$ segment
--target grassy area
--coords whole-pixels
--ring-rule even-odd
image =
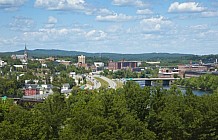
[[[101,87],[106,88],[108,88],[109,85],[108,82],[98,77],[94,77],[95,79],[101,83]]]
[[[116,89],[117,88],[122,88],[123,87],[123,83],[119,81],[115,81],[115,82],[117,85]]]
[[[92,85],[90,86],[94,86],[94,85],[91,81],[87,80],[87,84]]]

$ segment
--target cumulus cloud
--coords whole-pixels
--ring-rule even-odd
[[[86,33],[86,37],[88,40],[92,40],[97,41],[104,39],[107,37],[107,33],[103,32],[105,31],[97,30],[92,30]]]
[[[99,9],[97,13],[103,16],[108,15],[114,14],[113,13],[113,12],[105,8],[100,8],[102,9]]]
[[[73,40],[77,41],[81,39],[84,41],[84,39],[86,40],[97,41],[105,39],[107,37],[107,33],[101,30],[97,30],[93,29],[94,30],[87,31],[83,29],[77,28],[41,28],[40,30],[34,31],[24,32],[24,38],[26,38],[28,40],[43,42],[49,42],[60,41],[66,40],[69,41],[73,41]]]
[[[130,6],[143,7],[147,6],[147,4],[140,0],[113,0],[113,4],[119,6]]]
[[[145,9],[141,10],[137,10],[137,12],[136,13],[140,15],[147,15],[152,14],[154,13],[150,10],[148,9]]]
[[[85,3],[85,1],[83,0],[36,0],[35,3],[35,7],[39,7],[48,9],[49,10],[80,10],[84,9]]]
[[[142,26],[143,31],[148,32],[153,32],[162,30],[167,29],[172,25],[172,22],[171,21],[167,19],[162,16],[158,17],[155,17],[154,19],[154,17],[146,19],[141,20],[140,22],[141,28]]]
[[[0,0],[0,7],[1,9],[10,10],[16,10],[16,9],[24,4],[26,0]]]
[[[72,37],[78,36],[84,36],[84,31],[81,30],[76,28],[59,28],[61,29],[53,28],[43,28],[36,31],[32,31],[26,32],[23,33],[24,37],[26,40],[30,40],[43,42],[52,41],[52,43],[55,39],[56,41],[63,40],[67,40],[65,39],[71,37],[70,35],[75,35]]]
[[[183,3],[175,2],[171,4],[168,10],[168,12],[201,12],[206,10],[206,8],[199,5],[199,3],[193,2],[189,2]]]
[[[16,31],[29,31],[33,29],[35,25],[35,24],[34,20],[30,19],[31,18],[21,17],[14,17],[12,22],[10,23],[9,24],[10,29]]]
[[[105,16],[101,15],[96,16],[96,20],[99,21],[103,21],[118,22],[129,21],[130,20],[134,17],[123,14],[120,14],[114,13],[110,15],[103,15]]]

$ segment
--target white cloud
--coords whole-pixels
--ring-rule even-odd
[[[103,9],[99,9],[97,13],[103,16],[113,14],[113,12],[105,8],[101,8]]]
[[[119,22],[128,21],[132,19],[133,17],[132,16],[128,16],[124,14],[120,14],[114,13],[110,15],[103,15],[105,16],[100,15],[96,16],[96,20],[99,21],[108,21]]]
[[[92,30],[86,33],[86,37],[88,40],[92,40],[97,41],[104,39],[107,37],[107,33],[103,32],[105,31],[98,30],[100,31],[94,30]]]
[[[122,6],[132,6],[141,7],[145,7],[148,5],[143,2],[144,1],[138,0],[113,0],[113,4],[115,5]]]
[[[54,16],[49,16],[48,19],[47,24],[45,24],[45,28],[54,28],[57,22],[58,22],[57,18],[53,17]]]
[[[147,15],[152,14],[154,13],[150,10],[148,9],[145,9],[141,10],[137,10],[137,12],[135,13],[142,15]]]
[[[161,36],[160,35],[150,34],[144,34],[143,37],[143,39],[147,40],[160,39]]]
[[[83,0],[36,0],[35,2],[35,6],[38,7],[45,8],[49,10],[79,10],[84,9],[85,3],[85,1]]]
[[[97,14],[96,19],[98,21],[104,21],[115,22],[119,22],[128,21],[132,19],[134,17],[126,15],[121,13],[119,14],[113,11],[111,11],[105,8],[102,9],[97,9],[99,10],[95,11],[96,16]]]
[[[206,12],[202,12],[201,15],[204,17],[217,17],[218,15],[218,11],[204,11]]]
[[[46,42],[56,42],[60,41],[60,42],[64,41],[79,42],[77,41],[82,40],[99,41],[104,39],[107,37],[107,33],[101,30],[95,30],[95,29],[87,31],[85,29],[75,28],[59,28],[61,29],[55,28],[42,28],[37,31],[29,32],[24,32],[23,34],[25,39],[29,41]]]
[[[196,25],[190,26],[190,28],[192,31],[195,30],[207,30],[208,29],[208,25],[204,24],[200,25]]]
[[[54,42],[54,40],[56,41],[63,40],[67,40],[65,39],[71,40],[68,38],[73,37],[75,38],[79,36],[84,36],[85,32],[79,29],[75,28],[62,28],[58,29],[54,28],[43,28],[41,29],[37,30],[39,31],[25,32],[23,34],[25,39],[31,41],[29,40],[40,42]]]
[[[32,19],[24,17],[14,17],[12,22],[10,23],[9,24],[10,29],[16,31],[29,31],[33,29],[35,25],[35,23]]]
[[[56,24],[58,20],[56,20],[58,19],[52,16],[49,16],[48,19],[48,23],[51,24]]]
[[[154,17],[146,19],[144,19],[140,22],[141,28],[142,26],[143,31],[148,32],[158,31],[168,29],[170,26],[171,28],[172,23],[171,21],[167,19],[162,16],[155,18]]]
[[[106,31],[110,33],[116,33],[116,35],[117,35],[123,31],[124,30],[121,24],[120,26],[119,24],[117,25],[116,23],[115,25],[111,25],[108,27],[107,27]]]
[[[206,8],[199,5],[199,3],[193,2],[189,2],[183,3],[175,2],[171,4],[168,10],[168,12],[201,12],[206,10]]]
[[[0,8],[7,10],[15,10],[20,6],[22,6],[25,2],[27,0],[0,0]]]

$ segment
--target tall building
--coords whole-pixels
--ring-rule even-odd
[[[85,56],[81,55],[82,56],[78,56],[78,63],[85,64]]]

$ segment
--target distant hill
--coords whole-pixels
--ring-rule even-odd
[[[88,57],[102,57],[111,59],[116,61],[119,60],[125,59],[126,60],[139,60],[137,61],[144,60],[158,60],[170,58],[171,58],[190,57],[195,55],[190,54],[186,54],[170,53],[152,53],[134,54],[128,54],[110,53],[91,53],[74,51],[56,50],[52,49],[52,50],[41,49],[38,49],[34,50],[28,50],[28,55],[32,57],[40,57],[59,56],[69,56],[74,57],[72,56],[84,55]],[[23,54],[24,51],[23,50],[19,50],[21,51],[0,53],[0,56],[9,56],[13,54]]]

